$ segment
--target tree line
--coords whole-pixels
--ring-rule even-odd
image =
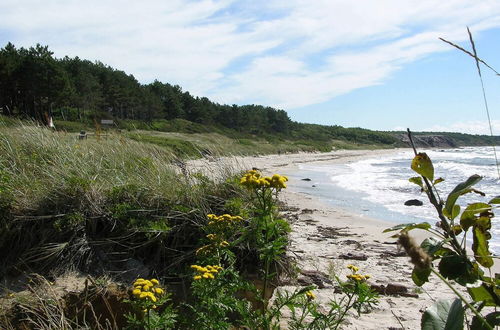
[[[179,86],[158,81],[148,84],[140,84],[134,76],[113,68],[100,62],[93,62],[75,57],[55,58],[47,46],[38,45],[28,48],[17,48],[9,42],[4,48],[0,49],[0,107],[3,114],[10,116],[15,115],[46,122],[48,117],[54,115],[64,117],[69,114],[80,119],[91,117],[103,117],[139,120],[147,122],[160,119],[172,120],[178,118],[205,125],[220,126],[251,134],[272,133],[287,133],[292,122],[285,111],[258,105],[222,105],[211,101],[205,97],[196,97],[185,91]]]

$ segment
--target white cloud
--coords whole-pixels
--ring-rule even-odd
[[[221,101],[265,103],[288,109],[324,102],[337,96],[359,88],[381,84],[394,72],[404,65],[433,53],[451,50],[449,46],[439,41],[437,37],[445,37],[456,42],[466,40],[465,26],[469,24],[474,32],[500,25],[500,3],[491,1],[481,2],[459,0],[438,4],[434,1],[367,1],[361,6],[349,1],[304,1],[296,0],[281,6],[289,10],[288,15],[255,27],[256,34],[276,38],[284,45],[293,44],[274,58],[279,59],[262,70],[262,58],[255,59],[243,70],[225,78],[229,82],[211,91],[212,95]],[[320,65],[309,58],[319,59]]]
[[[322,0],[256,1],[249,3],[227,0],[218,1],[212,0],[127,1],[91,0],[85,2],[74,0],[3,0],[0,4],[0,43],[11,41],[17,45],[30,46],[38,42],[46,44],[60,56],[68,55],[100,61],[135,75],[143,83],[155,79],[178,84],[195,95],[206,96],[225,103],[258,103],[290,109],[322,102],[356,89],[383,83],[393,73],[409,62],[451,48],[436,39],[441,35],[456,42],[466,40],[465,26],[470,25],[474,33],[500,25],[500,2],[496,0],[452,0],[437,2],[433,0],[375,0],[359,2],[346,0]],[[2,41],[2,35],[10,37]]]
[[[446,125],[436,125],[424,129],[421,131],[446,132],[454,132],[485,135],[490,135],[490,130],[489,125],[487,120],[483,121],[473,120],[475,121],[460,122],[456,122]],[[492,130],[494,135],[500,135],[500,120],[492,120],[491,122]]]

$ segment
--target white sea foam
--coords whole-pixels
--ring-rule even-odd
[[[410,168],[411,160],[414,155],[410,152],[402,152],[385,158],[367,159],[343,165],[302,165],[303,170],[323,173],[329,176],[332,185],[352,193],[342,198],[352,198],[351,203],[346,203],[357,207],[356,199],[361,199],[369,203],[380,206],[390,212],[397,213],[393,218],[400,218],[401,222],[422,221],[436,221],[436,212],[418,186],[408,181],[409,178],[417,175]],[[483,180],[475,187],[485,193],[487,197],[482,197],[476,194],[469,194],[461,197],[458,202],[463,207],[472,202],[488,202],[492,197],[500,195],[500,185],[492,149],[487,147],[465,148],[442,151],[427,151],[434,164],[436,177],[442,177],[446,180],[437,186],[442,198],[445,199],[448,193],[458,184],[474,174],[482,175]],[[491,249],[500,255],[500,224],[494,221],[492,231],[494,239],[491,243]],[[423,207],[409,207],[404,205],[405,200],[418,199],[424,202]]]

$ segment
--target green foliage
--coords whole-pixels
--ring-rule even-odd
[[[208,133],[212,131],[209,126],[179,118],[175,119],[169,120],[162,119],[153,121],[150,126],[151,129],[156,131],[169,132],[197,133]]]
[[[255,136],[268,137],[270,144],[283,139],[292,140],[291,145],[281,151],[330,151],[333,139],[337,148],[355,148],[361,145],[398,145],[398,140],[390,134],[355,128],[344,128],[340,126],[324,126],[298,123],[291,121],[286,112],[282,110],[258,105],[222,105],[211,101],[204,97],[194,97],[179,86],[157,81],[147,85],[142,85],[132,76],[98,62],[94,63],[76,58],[55,59],[47,47],[38,45],[29,49],[17,48],[10,43],[0,50],[0,63],[4,64],[0,73],[0,86],[4,92],[0,96],[0,106],[3,110],[4,115],[31,118],[48,124],[49,115],[55,118],[57,128],[69,132],[76,132],[99,126],[100,119],[113,119],[117,128],[128,130],[153,130],[167,132],[200,133],[209,133],[214,132],[238,139],[237,143],[250,148],[255,148],[253,140]],[[28,99],[36,102],[27,102]]]
[[[75,213],[68,214],[63,217],[59,218],[54,221],[53,225],[56,230],[61,232],[66,231],[70,231],[79,226],[83,224],[85,224],[85,219],[84,215],[79,212],[75,212]]]
[[[15,118],[0,114],[0,127],[9,127],[16,126],[20,124],[19,120]]]
[[[162,137],[134,133],[129,135],[129,138],[136,141],[149,143],[168,148],[176,155],[182,157],[196,157],[200,155],[199,149],[193,143],[188,141]]]
[[[422,319],[421,328],[423,330],[458,330],[463,329],[464,313],[465,311],[459,298],[452,301],[444,300],[438,301],[424,312]]]
[[[48,124],[48,117],[53,116],[57,128],[71,133],[98,127],[101,119],[113,119],[117,128],[128,130],[153,130],[165,132],[202,133],[219,133],[238,140],[239,144],[252,148],[254,136],[266,137],[271,144],[284,139],[292,141],[291,145],[281,151],[330,151],[332,147],[346,149],[404,146],[396,133],[372,131],[360,128],[346,128],[339,126],[326,126],[293,122],[283,110],[257,105],[222,105],[211,101],[205,97],[194,97],[179,86],[157,81],[143,86],[131,75],[98,62],[66,57],[57,60],[47,46],[36,45],[27,49],[8,43],[0,52],[0,105],[4,116],[16,116],[33,119]],[[457,133],[438,133],[451,137],[463,145],[491,145],[500,143],[500,137],[475,136]]]
[[[429,277],[432,271],[428,268],[419,268],[415,267],[412,272],[411,276],[414,283],[419,287],[420,287],[427,282]]]
[[[0,278],[8,271],[21,264],[43,273],[50,271],[56,273],[70,267],[84,271],[92,267],[97,273],[122,264],[118,255],[136,259],[146,264],[160,275],[175,274],[189,262],[186,258],[199,240],[200,226],[205,214],[223,208],[222,200],[230,200],[241,195],[242,191],[225,182],[201,181],[197,178],[179,175],[174,156],[168,150],[145,143],[141,143],[112,134],[105,139],[78,140],[72,135],[28,125],[1,128],[0,133],[0,168],[1,178],[0,252]]]
[[[287,325],[289,329],[308,329],[312,330],[333,329],[340,329],[347,314],[352,309],[357,311],[358,315],[362,312],[369,312],[377,302],[378,295],[364,282],[352,282],[354,281],[342,282],[336,276],[337,285],[343,295],[339,300],[330,300],[328,310],[323,310],[315,300],[315,297],[311,290],[315,287],[308,286],[291,292],[279,290],[269,312],[271,328],[278,329],[282,314],[285,307],[290,310],[291,315]]]
[[[158,285],[150,282],[158,282],[156,279],[149,280],[137,279],[134,284],[132,294],[133,298],[125,301],[132,306],[134,312],[126,315],[128,323],[127,325],[127,329],[145,329],[149,330],[160,329],[173,329],[177,319],[177,314],[171,303],[170,294]],[[146,287],[137,283],[149,282],[151,285]]]
[[[462,195],[475,191],[471,187],[483,178],[478,175],[473,175],[464,182],[458,184],[448,196],[445,204],[445,208],[449,215],[453,213],[453,208],[457,199]]]
[[[383,232],[398,231],[409,231],[415,229],[421,229],[426,230],[431,228],[430,224],[426,222],[422,222],[424,223],[416,223],[400,224],[384,230]]]
[[[474,175],[456,186],[448,195],[444,203],[434,185],[444,180],[440,178],[434,181],[434,170],[431,159],[424,153],[417,153],[410,167],[421,176],[409,180],[420,186],[427,195],[431,203],[436,209],[439,219],[438,228],[432,228],[429,223],[397,225],[384,231],[400,231],[400,242],[404,247],[411,257],[415,267],[412,273],[412,279],[416,285],[421,286],[427,282],[431,273],[435,274],[449,286],[459,298],[453,301],[439,301],[425,312],[422,321],[422,329],[462,329],[464,320],[464,309],[462,303],[466,305],[475,316],[473,323],[490,330],[496,321],[489,323],[486,319],[491,320],[479,313],[484,305],[500,307],[500,288],[497,281],[486,276],[480,266],[490,269],[493,265],[493,257],[490,251],[488,242],[491,238],[491,220],[494,216],[492,202],[497,202],[496,198],[492,199],[490,203],[471,203],[461,213],[461,207],[456,203],[460,196],[472,192],[485,195],[472,187],[481,180],[480,176]],[[411,240],[403,239],[407,232],[417,228],[425,230],[434,235],[421,243],[420,247],[414,246]],[[466,286],[472,301],[469,301],[453,288],[448,280],[452,280],[461,285]],[[472,239],[472,256],[468,255],[466,247],[466,239],[468,232]],[[463,238],[460,242],[457,237],[458,233],[463,233]],[[436,271],[432,261],[439,261]],[[455,220],[458,216],[460,220],[458,225]]]
[[[434,176],[434,168],[430,159],[427,155],[426,153],[418,153],[414,158],[412,162],[411,167],[414,171],[433,182]]]
[[[229,329],[232,325],[236,325],[240,323],[246,323],[242,320],[251,318],[252,313],[249,302],[245,300],[237,298],[237,293],[243,290],[251,290],[249,284],[242,280],[234,268],[230,267],[225,269],[216,275],[214,280],[204,279],[192,282],[191,290],[194,301],[192,304],[185,304],[186,312],[180,326],[187,329],[203,328],[201,329]]]
[[[283,260],[288,240],[289,224],[278,216],[277,198],[280,191],[286,188],[287,177],[276,174],[272,177],[263,177],[257,170],[250,170],[238,181],[250,192],[250,198],[247,202],[240,198],[227,199],[225,209],[244,216],[225,214],[221,215],[207,214],[207,222],[201,228],[207,237],[200,240],[201,247],[196,250],[196,264],[190,266],[194,271],[191,287],[192,301],[181,306],[186,313],[181,313],[180,327],[188,329],[197,328],[224,329],[243,327],[253,329],[279,329],[284,308],[289,308],[291,315],[287,326],[291,329],[338,329],[350,309],[359,312],[369,312],[377,302],[377,296],[365,281],[369,276],[361,275],[354,272],[346,283],[336,278],[339,286],[344,294],[339,301],[332,300],[328,311],[322,310],[314,300],[313,286],[291,292],[279,290],[272,304],[270,302],[280,271],[279,265]],[[245,257],[238,253],[243,249],[256,252],[257,259],[251,261],[252,267],[248,267]],[[253,274],[259,278],[250,281],[245,279],[245,274]]]
[[[323,152],[330,152],[332,149],[331,143],[323,141],[305,140],[299,140],[294,142],[295,145],[300,146],[312,147],[312,150],[315,150]]]
[[[500,136],[481,135],[460,133],[452,132],[435,132],[431,133],[427,132],[412,132],[412,134],[416,136],[433,134],[450,138],[460,146],[483,146],[500,145]]]
[[[90,126],[84,123],[78,122],[58,120],[57,123],[57,129],[63,131],[72,132],[76,133],[82,131],[88,131],[93,126]]]

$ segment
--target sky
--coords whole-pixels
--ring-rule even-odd
[[[19,47],[29,47],[38,43],[49,46],[56,57],[71,56],[101,62],[134,75],[142,84],[156,80],[179,85],[191,94],[227,104],[260,104],[286,110],[293,121],[384,130],[453,131],[480,134],[490,134],[481,86],[473,59],[438,39],[444,38],[470,50],[467,27],[472,31],[479,57],[500,72],[500,0],[365,0],[361,1],[343,0],[219,0],[147,0],[143,1],[77,0],[1,0],[0,5],[0,48],[10,41]],[[500,77],[483,67],[484,83],[494,134],[500,134]]]

